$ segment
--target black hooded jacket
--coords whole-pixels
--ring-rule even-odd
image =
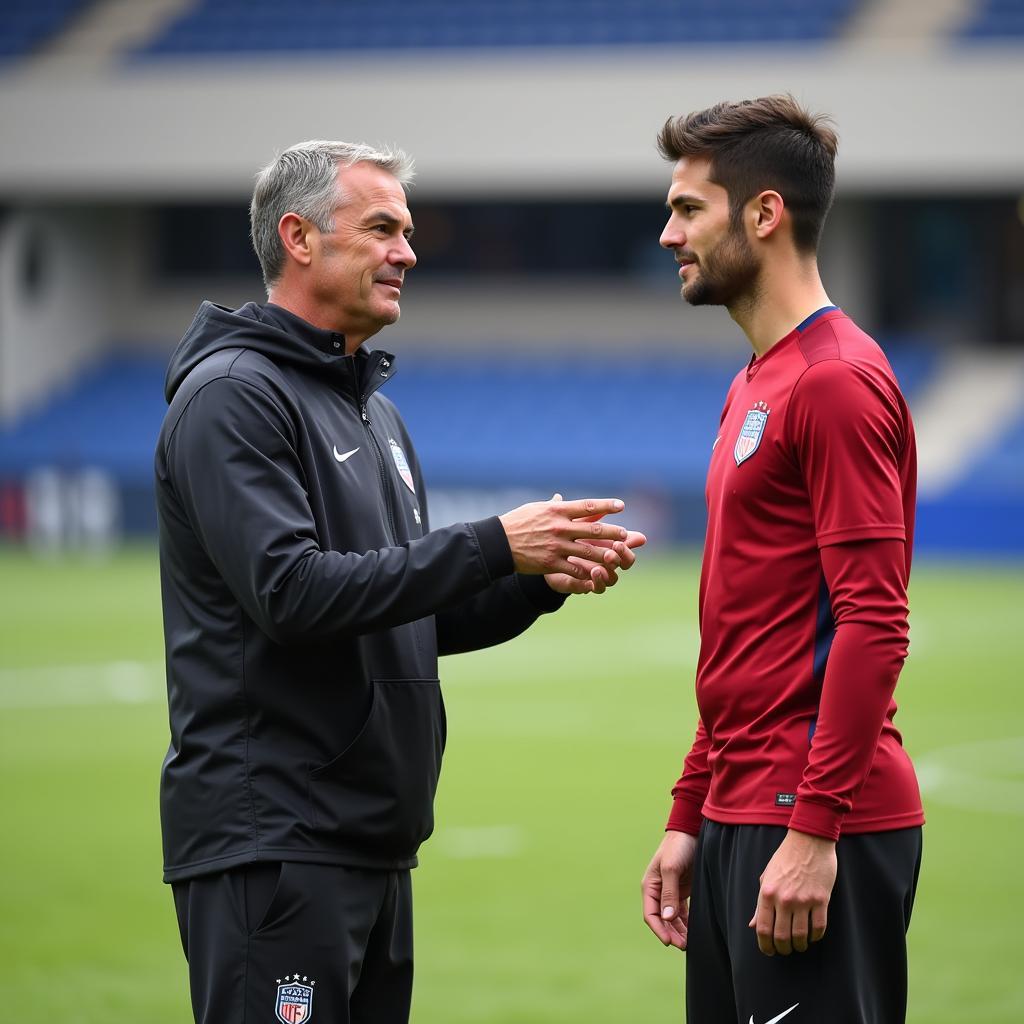
[[[510,639],[563,601],[540,578],[515,575],[510,548],[498,518],[429,531],[423,479],[412,444],[396,408],[378,391],[394,373],[394,357],[375,350],[346,355],[343,336],[316,328],[278,306],[249,304],[235,311],[204,302],[171,360],[165,389],[169,406],[158,440],[155,463],[171,741],[160,779],[165,881],[173,881],[257,860],[294,860],[391,869],[415,866],[417,849],[433,828],[432,806],[445,739],[445,720],[437,669],[437,655],[478,649]]]

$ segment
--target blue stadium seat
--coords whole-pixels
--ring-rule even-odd
[[[224,53],[395,49],[645,45],[660,44],[762,42],[810,42],[833,38],[842,28],[859,0],[722,0],[692,0],[684,5],[672,0],[416,0],[351,0],[345,3],[312,0],[297,6],[272,0],[201,0],[138,53],[149,56]]]
[[[549,480],[564,486],[606,482],[609,463],[615,466],[613,477],[623,485],[700,492],[725,393],[738,367],[738,360],[631,351],[629,361],[603,354],[504,355],[500,349],[447,356],[418,356],[413,345],[398,361],[398,371],[386,391],[407,419],[430,483],[445,486],[535,486]],[[95,367],[35,412],[0,432],[0,478],[18,478],[39,464],[73,469],[94,464],[123,482],[143,483],[150,479],[154,443],[163,413],[164,358],[118,355]],[[934,349],[897,349],[891,359],[905,391],[912,396],[935,368]],[[600,415],[595,416],[593,395],[600,395]]]
[[[982,41],[1019,40],[1024,37],[1024,0],[983,0],[976,11],[973,18],[965,25],[960,35],[964,41]]]
[[[958,490],[965,496],[1012,496],[1019,500],[1024,500],[1024,413],[1015,420],[1008,423],[1005,428],[978,456],[968,475],[960,484]]]
[[[3,5],[0,21],[0,61],[18,58],[27,55],[62,29],[72,16],[85,6],[88,0],[7,0]]]

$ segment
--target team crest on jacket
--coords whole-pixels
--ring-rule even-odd
[[[393,438],[389,438],[389,443],[392,455],[400,476],[411,491],[415,494],[415,489],[413,477],[406,457],[402,449]]]
[[[734,447],[734,456],[737,466],[753,455],[759,447],[770,411],[764,402],[759,402],[747,413]]]
[[[276,1019],[284,1024],[304,1024],[311,1019],[312,1011],[313,987],[315,983],[304,976],[299,980],[300,976],[296,974],[290,978],[278,979],[277,999],[275,1009]]]

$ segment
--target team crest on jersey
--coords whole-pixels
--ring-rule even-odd
[[[304,1024],[311,1019],[312,1013],[313,987],[316,983],[304,976],[299,980],[300,976],[296,974],[290,978],[278,979],[277,999],[275,1009],[276,1019],[284,1024]]]
[[[734,456],[737,466],[753,455],[759,447],[764,431],[770,410],[763,402],[759,402],[747,413],[734,447]]]
[[[389,443],[392,455],[400,476],[411,491],[415,494],[415,489],[413,477],[406,457],[402,449],[393,438],[389,438]]]

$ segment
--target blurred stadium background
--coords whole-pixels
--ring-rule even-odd
[[[185,978],[168,895],[160,885],[155,783],[166,740],[151,475],[166,359],[203,297],[232,306],[264,295],[246,227],[253,174],[280,149],[307,137],[396,143],[416,156],[420,178],[411,198],[419,263],[406,290],[402,322],[375,340],[400,358],[390,390],[419,444],[436,523],[498,511],[553,492],[621,494],[653,544],[625,586],[601,600],[579,601],[514,646],[445,665],[452,730],[435,834],[417,874],[420,973],[414,1017],[418,1022],[677,1021],[683,965],[643,932],[636,892],[692,729],[696,562],[704,470],[726,386],[749,349],[723,310],[691,310],[680,303],[674,263],[657,245],[669,175],[652,142],[664,118],[715,102],[785,90],[835,117],[840,131],[839,190],[821,258],[829,294],[883,343],[912,405],[920,438],[921,500],[912,606],[913,652],[901,683],[902,723],[921,771],[929,818],[923,886],[912,937],[911,1021],[1024,1020],[1019,920],[1024,894],[1015,852],[1024,838],[1024,644],[1024,2],[1020,0],[294,0],[0,0],[0,773],[6,815],[0,852],[0,985],[35,1015],[62,1022],[187,1020]]]

